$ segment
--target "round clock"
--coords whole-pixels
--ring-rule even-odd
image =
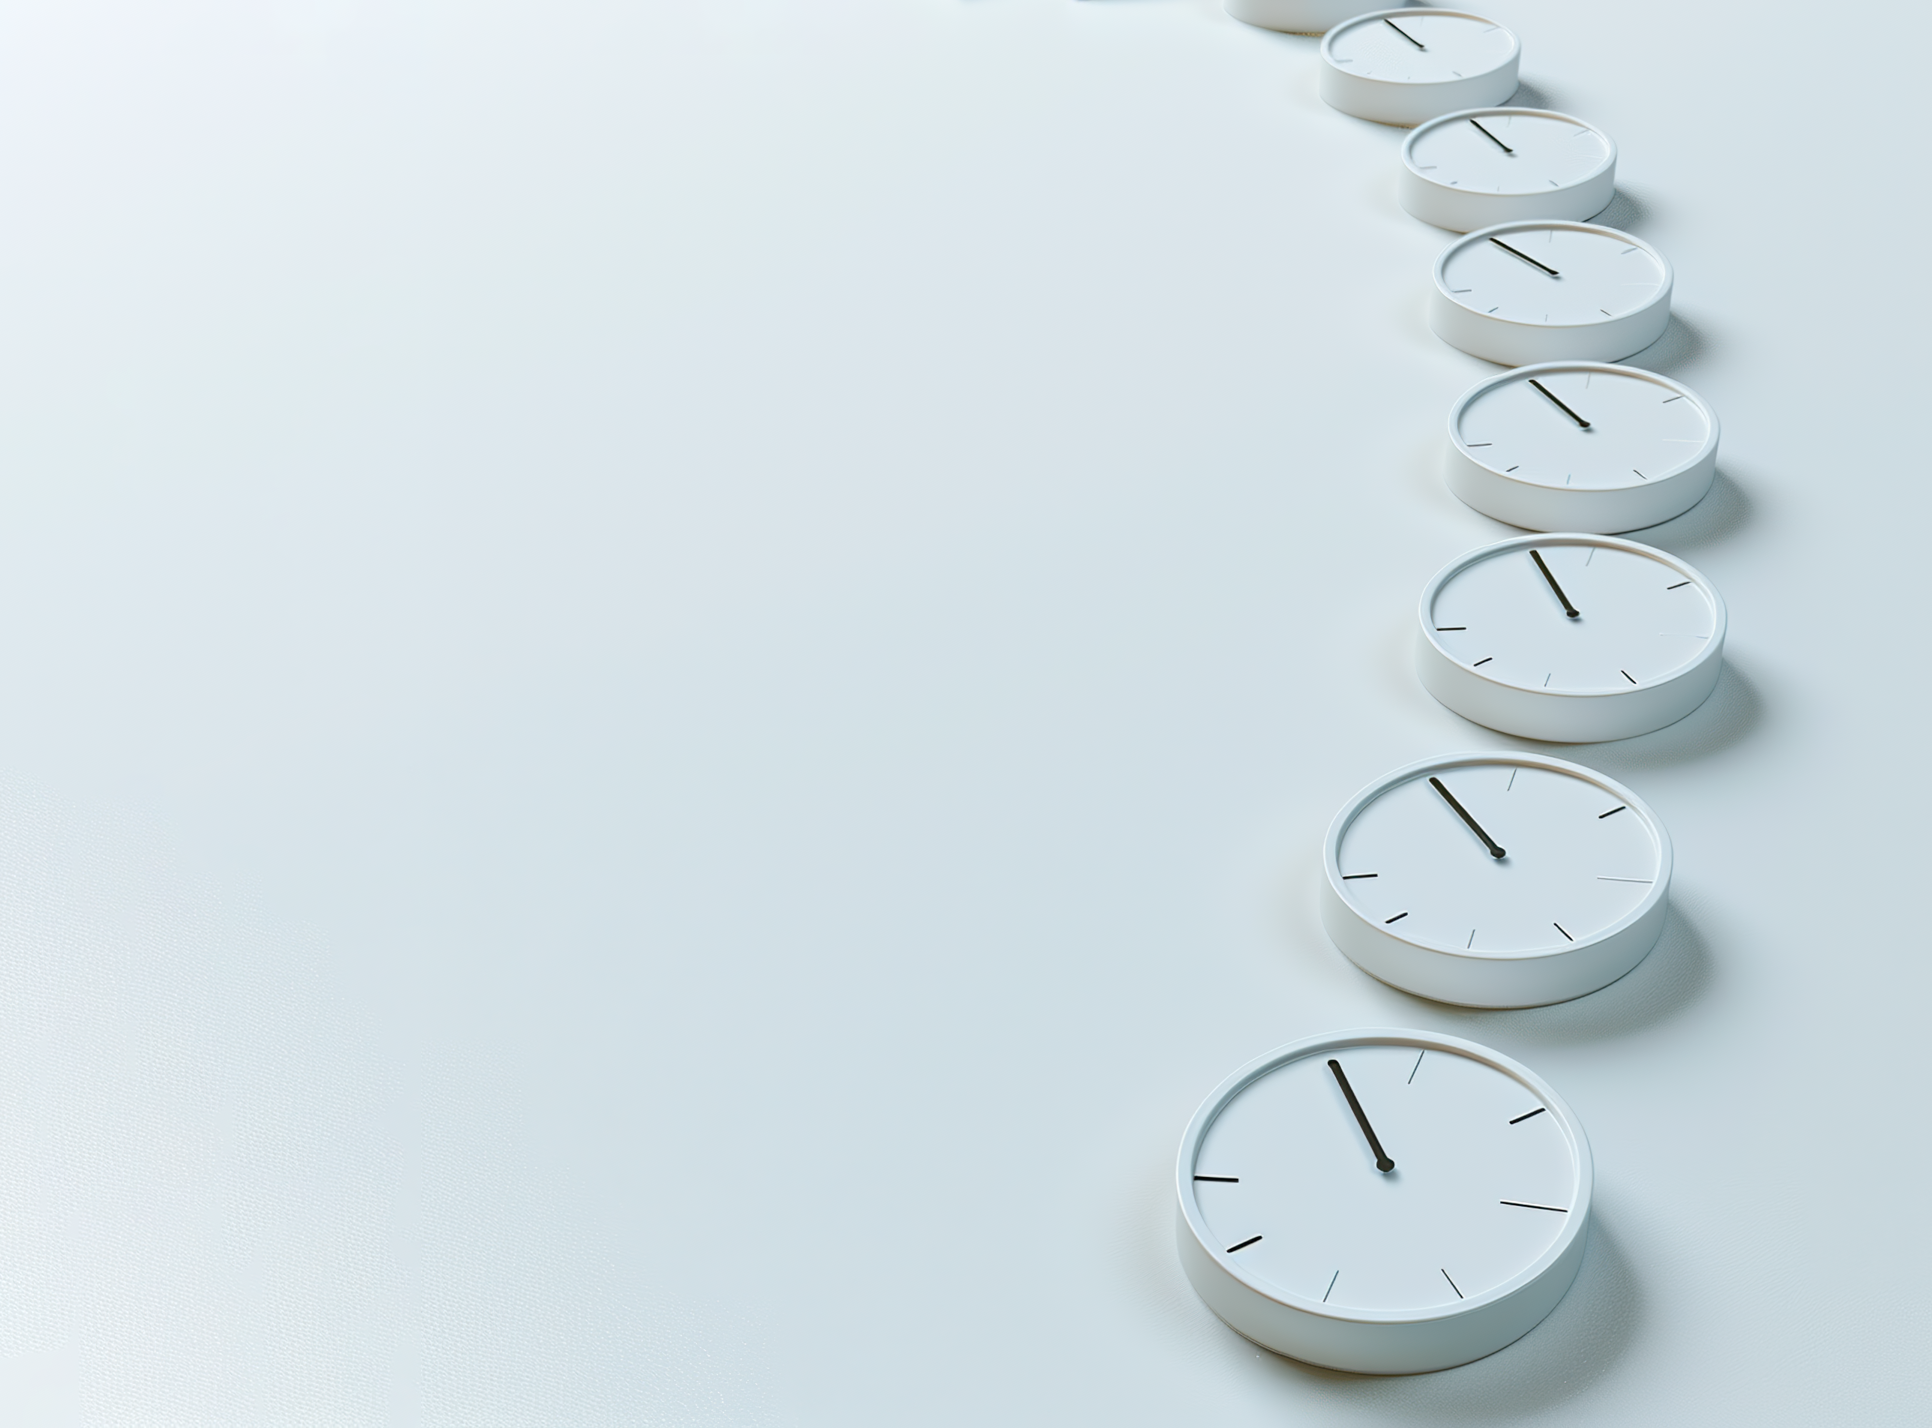
[[[1572,1112],[1538,1076],[1494,1050],[1458,1038],[1407,1030],[1357,1030],[1301,1040],[1248,1063],[1211,1093],[1185,1131],[1178,1161],[1179,1249],[1186,1272],[1204,1302],[1233,1329],[1266,1348],[1317,1365],[1356,1373],[1407,1374],[1448,1368],[1496,1352],[1534,1328],[1569,1290],[1587,1238],[1593,1175],[1589,1145]]]
[[[1458,233],[1523,218],[1586,219],[1602,211],[1614,197],[1616,146],[1607,134],[1579,119],[1552,111],[1490,107],[1450,114],[1421,125],[1402,143],[1399,199],[1404,210],[1424,221]]]
[[[1633,737],[1671,724],[1691,713],[1710,695],[1720,673],[1726,626],[1726,606],[1715,588],[1689,564],[1661,550],[1616,537],[1561,534],[1517,537],[1469,552],[1438,573],[1421,594],[1416,668],[1422,684],[1439,702],[1472,721],[1505,733],[1552,742],[1595,742]]]
[[[1359,0],[1225,0],[1225,11],[1234,18],[1254,26],[1292,33],[1319,34],[1359,12]]]
[[[1651,950],[1664,927],[1672,859],[1669,837],[1648,808],[1629,790],[1599,773],[1562,760],[1524,753],[1494,752],[1450,756],[1397,769],[1362,791],[1337,814],[1326,837],[1323,923],[1333,942],[1364,971],[1395,987],[1439,1001],[1478,1007],[1526,1007],[1568,1000],[1599,989],[1625,974]]]
[[[1707,493],[1714,476],[1720,426],[1714,411],[1688,387],[1644,370],[1590,361],[1528,365],[1478,383],[1457,402],[1449,418],[1450,448],[1444,475],[1451,490],[1465,503],[1494,518],[1523,528],[1603,533],[1631,530],[1669,520],[1694,506]]]
[[[1326,104],[1356,117],[1393,125],[1414,125],[1452,111],[1502,103],[1517,89],[1520,43],[1510,31],[1480,16],[1460,11],[1436,9],[1385,9],[1361,14],[1329,30],[1322,44],[1318,92]]]
[[[1642,350],[1661,336],[1668,323],[1673,278],[1669,263],[1650,245],[1616,229],[1579,222],[1532,220],[1498,224],[1470,233],[1450,245],[1436,261],[1429,322],[1438,336],[1461,351],[1508,366],[1569,359],[1615,360]]]

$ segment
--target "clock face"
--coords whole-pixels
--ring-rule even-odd
[[[1299,1298],[1340,1312],[1403,1313],[1449,1310],[1497,1290],[1544,1263],[1588,1213],[1588,1153],[1566,1109],[1551,1094],[1493,1064],[1417,1035],[1417,1045],[1345,1037],[1282,1060],[1224,1096],[1183,1169],[1183,1201],[1190,1191],[1212,1244],[1243,1280],[1278,1298]]]
[[[1437,579],[1422,611],[1426,636],[1449,658],[1498,683],[1553,693],[1623,693],[1673,677],[1702,660],[1722,632],[1722,605],[1714,590],[1688,566],[1635,542],[1573,537],[1520,537],[1477,551]]]
[[[1624,489],[1662,480],[1698,462],[1716,442],[1718,426],[1714,415],[1690,389],[1643,370],[1600,363],[1553,363],[1516,371],[1478,386],[1460,402],[1451,419],[1452,438],[1467,457],[1490,470],[1522,482],[1573,490]]]
[[[1656,253],[1616,230],[1576,223],[1521,223],[1482,230],[1458,242],[1444,255],[1439,270],[1439,284],[1450,300],[1473,313],[1537,326],[1575,326],[1604,323],[1649,307],[1670,284],[1668,267]]]
[[[1606,934],[1633,918],[1663,894],[1668,846],[1647,811],[1606,780],[1598,782],[1577,766],[1498,755],[1454,759],[1405,771],[1408,776],[1373,793],[1342,830],[1331,849],[1341,896],[1356,915],[1394,937],[1434,950],[1485,954],[1548,954]]]
[[[1547,111],[1512,110],[1504,108],[1447,117],[1419,129],[1405,151],[1405,162],[1432,182],[1477,193],[1513,195],[1544,194],[1575,185],[1599,173],[1615,154],[1608,137],[1582,121]]]
[[[1417,9],[1361,17],[1330,32],[1323,49],[1330,62],[1354,75],[1389,83],[1444,83],[1469,79],[1509,63],[1517,53],[1517,41],[1509,31],[1486,19],[1458,12]]]

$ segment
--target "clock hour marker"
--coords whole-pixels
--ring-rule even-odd
[[[1335,1284],[1339,1277],[1339,1268],[1331,1278],[1329,1285],[1325,1291],[1321,1301],[1324,1303],[1328,1302],[1329,1297],[1332,1293]]]
[[[1338,1060],[1330,1058],[1327,1063],[1342,1091],[1356,1120],[1376,1158],[1375,1163],[1377,1170],[1385,1174],[1395,1169],[1395,1163],[1385,1152],[1374,1132],[1357,1097],[1345,1075]]]
[[[1419,1052],[1410,1074],[1405,1084],[1412,1084],[1416,1074],[1426,1053],[1426,1050]]]
[[[1407,917],[1409,913],[1405,911],[1383,920],[1386,926]]]
[[[1539,1107],[1531,1111],[1515,1118],[1511,1119],[1508,1123],[1512,1125],[1518,1124],[1545,1112],[1546,1107]]]
[[[1529,553],[1533,561],[1562,605],[1567,617],[1574,619],[1580,617],[1580,611],[1572,604],[1546,563],[1539,550],[1531,549]]]
[[[1467,627],[1462,627],[1435,627],[1438,632],[1466,631]]]
[[[1192,1178],[1196,1181],[1203,1181],[1219,1183],[1239,1183],[1238,1177],[1200,1174],[1196,1173]]]
[[[1363,874],[1343,875],[1343,880],[1348,880],[1376,878],[1380,875],[1376,873],[1361,873]]]
[[[1541,270],[1553,278],[1560,277],[1559,271],[1544,264],[1497,238],[1491,237],[1489,241],[1503,250]]]
[[[1564,929],[1557,923],[1553,922],[1552,925],[1569,941],[1574,942],[1575,938]]]
[[[1514,150],[1491,132],[1476,119],[1471,118],[1468,122],[1493,143],[1494,143],[1506,153],[1513,154]]]
[[[1556,406],[1581,429],[1590,429],[1591,423],[1583,418],[1535,378],[1529,378],[1528,385],[1534,388]]]
[[[1614,881],[1648,885],[1653,883],[1655,879],[1622,877],[1610,875],[1598,875],[1597,880]]]
[[[1259,1242],[1264,1238],[1258,1234],[1250,1238],[1229,1247],[1225,1252],[1231,1254]]]
[[[1492,839],[1474,818],[1450,792],[1438,777],[1431,776],[1428,781],[1449,805],[1486,846],[1493,858],[1500,859],[1506,857],[1506,850]]]
[[[1620,805],[1604,813],[1597,815],[1599,820],[1607,818],[1615,814],[1626,810],[1628,805]]]
[[[1384,18],[1383,23],[1419,50],[1426,50],[1426,46],[1405,32],[1391,20]]]
[[[1503,1205],[1544,1210],[1559,1213],[1568,1213],[1568,1209],[1564,1207],[1549,1206],[1530,1202],[1520,1202],[1504,1200],[1498,1202]]]
[[[1633,685],[1640,683],[1625,670],[1620,669],[1619,672]]]
[[[1445,1268],[1440,1271],[1446,1280],[1457,1295],[1458,1299],[1465,1298],[1453,1279],[1448,1274]]]
[[[1692,583],[1687,580],[1666,586],[1666,590],[1672,590],[1683,587]]]

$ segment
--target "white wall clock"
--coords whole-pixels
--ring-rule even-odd
[[[1617,148],[1608,135],[1584,121],[1553,111],[1488,107],[1446,115],[1419,126],[1402,143],[1398,196],[1404,210],[1423,221],[1458,232],[1530,218],[1587,219],[1602,211],[1613,199]]]
[[[1554,742],[1593,742],[1626,738],[1664,727],[1690,714],[1708,698],[1720,676],[1727,612],[1718,591],[1691,565],[1661,550],[1616,537],[1566,533],[1515,537],[1467,553],[1436,574],[1419,602],[1418,676],[1429,694],[1464,718],[1505,733]]]
[[[1327,104],[1349,115],[1387,124],[1414,125],[1451,111],[1500,104],[1517,90],[1520,43],[1509,30],[1475,14],[1444,9],[1387,9],[1363,13],[1329,30],[1322,44],[1318,93]]]
[[[1461,397],[1450,413],[1446,483],[1462,501],[1496,519],[1531,530],[1606,533],[1638,529],[1680,516],[1704,497],[1714,478],[1720,426],[1713,410],[1688,387],[1642,369],[1591,362],[1561,362],[1525,366],[1481,382]]]
[[[1415,1031],[1359,1030],[1303,1039],[1238,1069],[1207,1098],[1185,1131],[1178,1162],[1179,1250],[1191,1284],[1220,1318],[1255,1343],[1312,1364],[1358,1373],[1403,1374],[1440,1370],[1494,1353],[1538,1325],[1570,1287],[1583,1256],[1594,1176],[1588,1142],[1575,1117],[1550,1087],[1517,1062],[1467,1040]]]
[[[1331,939],[1356,964],[1385,983],[1434,1000],[1478,1007],[1525,1007],[1569,1000],[1608,985],[1637,965],[1656,943],[1664,924],[1672,862],[1670,839],[1651,811],[1628,789],[1599,773],[1562,760],[1524,753],[1492,752],[1451,756],[1399,768],[1364,789],[1337,813],[1326,837],[1323,923]]]
[[[1291,33],[1320,34],[1342,21],[1360,13],[1359,0],[1225,0],[1225,11],[1234,18],[1254,26]]]
[[[1442,340],[1477,357],[1510,366],[1567,359],[1614,361],[1642,350],[1660,337],[1668,324],[1673,278],[1669,263],[1654,248],[1629,234],[1599,225],[1551,220],[1525,220],[1475,230],[1450,245],[1436,261],[1429,324]]]

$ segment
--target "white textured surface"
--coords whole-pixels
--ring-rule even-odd
[[[1730,668],[1709,706],[1669,731],[1571,755],[1631,784],[1669,824],[1680,857],[1672,926],[1626,981],[1573,1005],[1462,1014],[1375,985],[1326,945],[1315,917],[1320,837],[1335,808],[1371,776],[1418,757],[1509,742],[1456,720],[1416,686],[1407,647],[1417,591],[1453,555],[1505,533],[1455,501],[1437,476],[1449,403],[1486,368],[1427,333],[1429,266],[1445,241],[1394,204],[1398,132],[1343,118],[1315,100],[1316,42],[1242,28],[1209,0],[749,0],[704,4],[84,0],[0,12],[0,492],[0,1405],[51,1421],[776,1424],[1917,1422],[1925,1388],[1923,779],[1924,269],[1898,236],[1924,231],[1919,58],[1904,39],[1838,62],[1861,107],[1855,133],[1803,109],[1829,36],[1810,8],[1497,0],[1525,47],[1523,99],[1601,122],[1619,143],[1625,193],[1605,216],[1671,255],[1679,318],[1646,362],[1692,383],[1725,422],[1720,480],[1701,508],[1641,538],[1694,560],[1731,602]],[[1240,1062],[1296,1036],[1353,1024],[1418,1025],[1486,1041],[1545,1075],[1578,1111],[1597,1152],[1599,1229],[1573,1295],[1518,1346],[1452,1374],[1378,1382],[1299,1369],[1233,1337],[1189,1293],[1171,1251],[1170,1156],[1196,1101]],[[1915,33],[1918,10],[1883,0],[1868,33]]]

